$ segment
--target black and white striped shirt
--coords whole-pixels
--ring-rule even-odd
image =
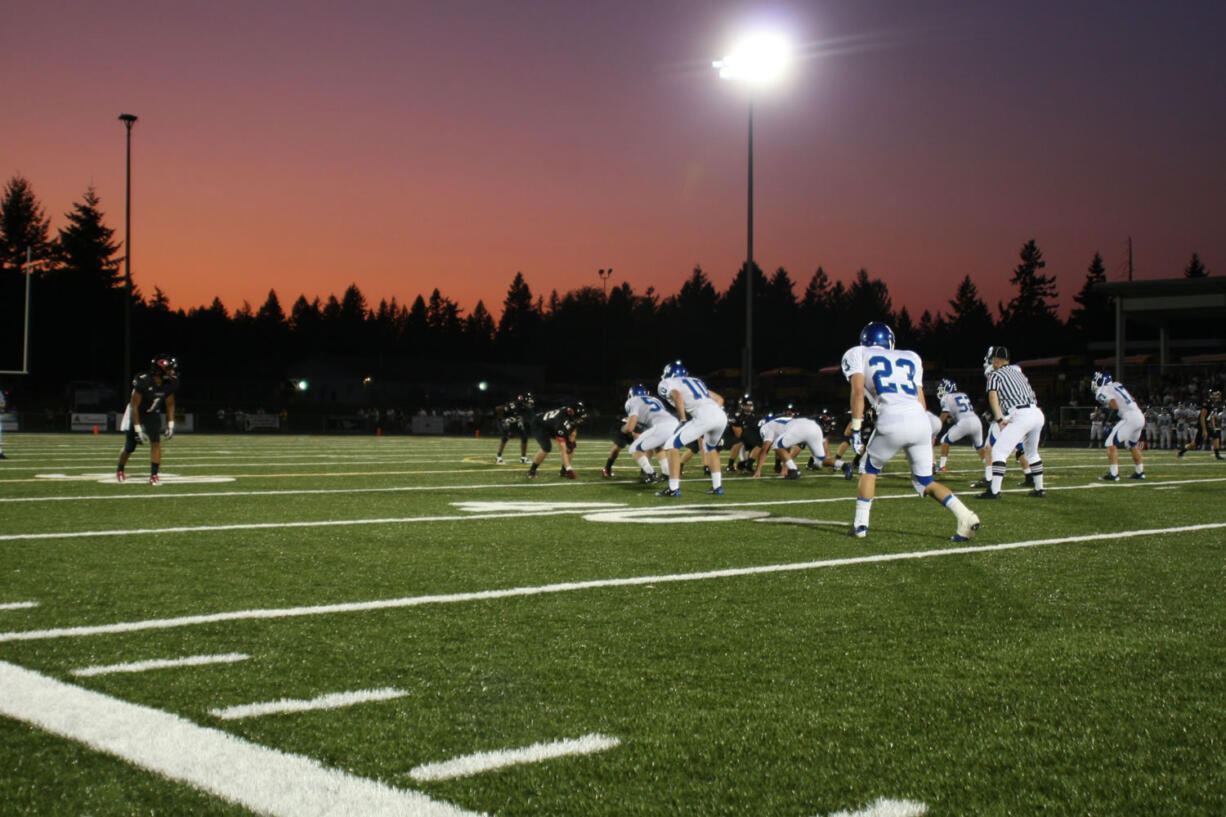
[[[1037,406],[1037,400],[1027,378],[1017,364],[1009,364],[987,374],[987,392],[996,391],[1002,414],[1007,415],[1017,407]]]

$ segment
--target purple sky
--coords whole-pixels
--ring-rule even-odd
[[[0,138],[0,174],[26,176],[57,227],[91,183],[119,237],[123,230],[124,134],[119,112],[139,115],[133,134],[133,277],[147,296],[160,286],[176,308],[208,304],[216,294],[230,308],[260,305],[274,287],[286,309],[299,294],[327,297],[356,282],[372,304],[394,296],[404,304],[436,287],[469,311],[480,298],[496,315],[516,270],[538,294],[600,284],[596,269],[614,267],[613,281],[673,294],[696,264],[723,290],[745,257],[746,95],[717,77],[709,62],[729,51],[736,31],[768,21],[786,32],[802,54],[787,82],[755,99],[755,258],[766,271],[785,266],[801,291],[819,264],[835,280],[849,281],[861,267],[887,283],[897,308],[944,310],[962,276],[970,274],[991,306],[1014,294],[1008,280],[1023,242],[1035,238],[1058,282],[1065,314],[1096,250],[1113,280],[1125,275],[1127,239],[1134,241],[1137,278],[1178,277],[1195,251],[1216,275],[1225,271],[1226,119],[1226,2],[871,0],[761,4],[669,0],[616,2],[268,2],[26,2],[6,10],[0,37],[6,127]]]

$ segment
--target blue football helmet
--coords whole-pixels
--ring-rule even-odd
[[[936,390],[936,392],[938,399],[942,399],[947,395],[957,391],[957,385],[955,381],[951,379],[946,378],[939,381]]]
[[[629,388],[627,399],[631,399],[635,397],[647,397],[649,393],[644,385],[640,384],[637,384]]]
[[[881,322],[871,322],[864,327],[859,336],[860,346],[895,349],[895,334],[889,326]]]
[[[1092,376],[1091,380],[1092,384],[1095,389],[1099,388],[1107,384],[1112,382],[1113,379],[1110,373],[1103,371],[1095,371]]]
[[[680,360],[676,360],[665,365],[662,376],[665,379],[675,377],[684,377],[688,376],[688,371],[684,365]]]

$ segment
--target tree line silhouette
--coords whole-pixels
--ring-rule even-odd
[[[744,344],[746,275],[753,274],[754,359],[759,371],[782,367],[812,370],[835,363],[868,320],[889,320],[901,345],[932,359],[974,367],[989,344],[1004,343],[1023,359],[1085,351],[1088,343],[1112,338],[1114,304],[1093,286],[1107,279],[1102,257],[1094,252],[1067,322],[1057,317],[1057,280],[1044,272],[1046,263],[1035,239],[1024,241],[1010,279],[1016,295],[990,308],[968,273],[948,295],[948,308],[914,315],[905,304],[894,304],[885,282],[862,269],[847,284],[834,280],[819,266],[803,284],[781,267],[770,274],[742,265],[725,291],[718,291],[705,271],[698,266],[675,294],[636,290],[626,282],[607,288],[580,286],[568,292],[534,293],[522,272],[514,273],[497,317],[480,300],[468,314],[438,288],[403,305],[394,298],[370,305],[356,282],[325,300],[299,295],[286,310],[274,289],[257,309],[246,303],[231,311],[216,297],[209,306],[173,309],[159,287],[148,298],[134,285],[130,294],[133,370],[155,353],[177,354],[185,368],[184,387],[200,404],[280,403],[308,398],[293,393],[292,379],[324,369],[383,384],[457,384],[487,376],[494,384],[493,399],[504,391],[555,384],[619,399],[625,383],[652,379],[665,361],[680,356],[694,372],[739,368]],[[52,236],[50,222],[27,180],[17,175],[7,183],[0,205],[0,368],[14,369],[20,355],[27,254],[37,265],[31,276],[30,373],[19,386],[27,403],[61,400],[67,383],[87,380],[110,384],[122,396],[124,297],[121,250],[92,186],[65,216],[65,225]],[[1195,254],[1184,274],[1196,278],[1209,273]],[[357,392],[333,394],[337,403],[365,399]]]

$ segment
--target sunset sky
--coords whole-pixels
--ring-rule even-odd
[[[326,299],[356,282],[372,306],[393,296],[406,305],[437,288],[469,312],[480,298],[496,316],[515,271],[522,271],[535,294],[601,285],[597,269],[613,267],[613,282],[673,294],[697,264],[724,290],[745,257],[747,95],[711,69],[741,30],[769,23],[787,34],[799,53],[787,82],[755,98],[755,260],[770,273],[782,265],[802,289],[818,266],[847,283],[861,267],[888,284],[896,308],[945,309],[962,275],[970,274],[991,306],[1012,296],[1009,278],[1023,242],[1036,238],[1068,310],[1096,250],[1113,280],[1124,276],[1129,236],[1139,279],[1179,276],[1195,251],[1215,276],[1226,272],[1226,55],[1226,3],[1221,0],[830,0],[753,4],[691,0],[347,2],[174,2],[19,0],[6,3],[0,35],[1,175],[27,177],[56,229],[92,184],[110,225],[123,237],[124,131],[117,114],[134,113],[132,277],[147,297],[159,286],[177,309],[209,304],[216,295],[233,311],[246,300],[256,309],[274,288],[287,311],[298,294]]]

